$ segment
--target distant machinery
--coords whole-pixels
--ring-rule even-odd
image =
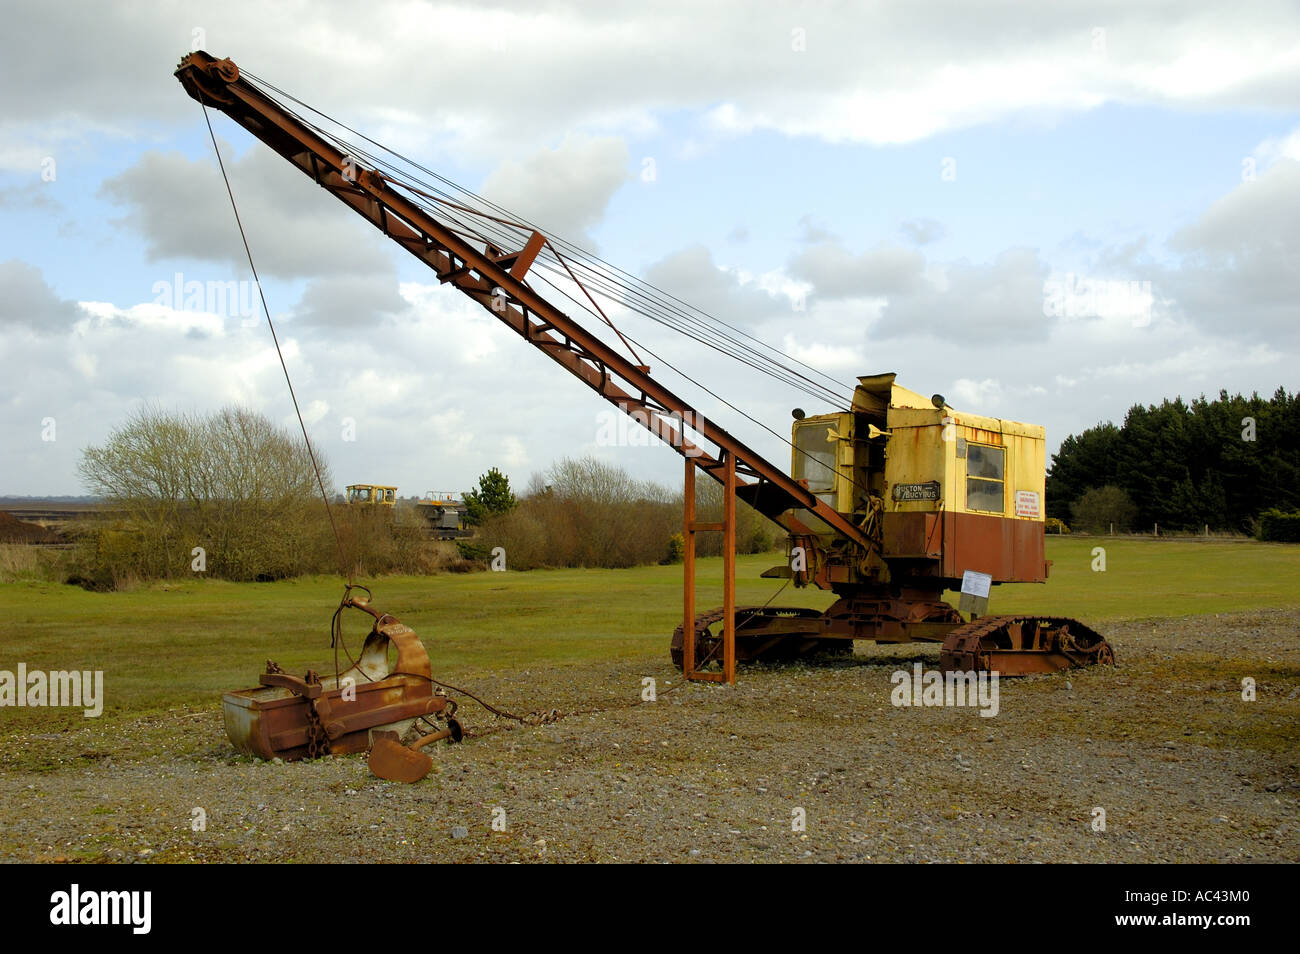
[[[428,527],[429,535],[438,539],[453,539],[472,535],[472,529],[468,526],[466,518],[467,510],[463,502],[450,492],[428,491],[415,505],[415,509],[424,519]]]
[[[473,532],[466,519],[467,509],[462,501],[452,492],[430,491],[414,503],[414,510],[420,521],[421,527],[428,538],[446,540],[471,536]],[[351,506],[381,508],[391,520],[397,504],[397,486],[362,484],[353,484],[346,487],[346,501]]]
[[[395,506],[397,488],[393,486],[362,484],[354,484],[346,487],[346,499],[349,504],[386,506],[391,507]]]

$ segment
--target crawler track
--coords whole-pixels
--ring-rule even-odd
[[[943,642],[940,659],[943,671],[996,671],[1005,676],[1037,674],[1100,664],[1114,665],[1115,657],[1112,647],[1099,633],[1073,618],[1031,615],[984,616],[953,630]],[[816,610],[794,607],[743,606],[736,609],[736,660],[742,662],[787,660],[827,652],[851,652],[852,640],[825,636],[824,614]],[[694,627],[698,670],[722,658],[722,609],[696,616]],[[670,650],[673,664],[681,669],[684,655],[684,629],[679,625],[674,632]],[[807,620],[806,629],[794,621]]]
[[[736,660],[742,662],[786,660],[826,652],[851,652],[852,640],[821,637],[823,612],[817,610],[795,607],[744,606],[736,608]],[[696,669],[702,668],[710,662],[722,658],[722,638],[721,625],[725,611],[718,609],[695,617]],[[673,664],[682,669],[684,653],[684,629],[680,624],[673,633],[670,652]],[[814,621],[805,633],[790,629],[789,621],[799,619]],[[773,625],[781,625],[781,632],[772,632]]]
[[[1029,615],[981,617],[955,630],[945,639],[941,651],[941,668],[945,671],[995,671],[1008,676],[1055,672],[1063,669],[1102,664],[1114,665],[1114,653],[1109,643],[1099,634],[1084,624],[1071,618]]]

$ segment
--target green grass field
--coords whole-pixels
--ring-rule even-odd
[[[264,584],[234,584],[205,580],[145,586],[125,593],[93,593],[69,586],[36,582],[0,584],[0,669],[13,670],[21,660],[31,669],[103,669],[109,689],[106,715],[142,714],[179,706],[215,706],[218,691],[253,685],[268,656],[292,672],[332,668],[328,626],[343,587],[337,579],[320,577]],[[666,659],[669,636],[680,620],[681,565],[620,570],[571,570],[392,577],[371,581],[375,605],[416,629],[430,651],[435,673],[453,683],[486,671],[557,667],[604,659],[612,665],[644,658]],[[1033,611],[1072,616],[1098,625],[1110,620],[1226,612],[1300,604],[1300,546],[1237,542],[1166,541],[1072,537],[1047,540],[1053,575],[1048,584],[1004,586],[994,591],[990,612]],[[765,603],[780,584],[757,576],[778,558],[770,553],[738,560],[738,602]],[[702,611],[720,603],[721,561],[701,560],[698,605]],[[829,594],[786,587],[773,604],[824,607],[834,598]],[[17,730],[37,720],[48,727],[53,710],[3,709],[0,724]],[[355,653],[368,626],[368,618],[352,611],[346,632]],[[1106,548],[1106,572],[1091,570],[1096,545]],[[81,718],[62,709],[68,721]]]

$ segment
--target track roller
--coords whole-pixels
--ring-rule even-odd
[[[1071,618],[1022,615],[1018,616],[989,616],[976,619],[949,634],[942,645],[940,663],[942,671],[995,671],[1004,676],[1013,676],[1055,672],[1065,669],[1101,664],[1114,665],[1115,657],[1110,645],[1099,633]]]

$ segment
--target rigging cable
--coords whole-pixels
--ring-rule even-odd
[[[228,175],[217,144],[206,105],[200,102],[201,108],[232,208],[247,258],[262,305],[304,439],[306,449],[316,477],[335,542],[340,562],[340,571],[346,571],[349,587],[352,583],[352,571],[346,559],[342,542],[333,514],[329,498],[324,486],[320,468],[310,440],[278,338],[269,308],[267,304]]]
[[[700,324],[700,319],[662,299],[669,299],[685,306],[704,318],[730,330],[841,388],[842,384],[823,372],[783,352],[742,330],[695,307],[564,239],[552,236],[555,242],[569,250],[576,259],[589,263],[586,267],[616,283],[630,293],[654,301],[662,307],[674,309],[682,319]],[[412,167],[421,171],[460,193],[505,216],[513,216],[509,211],[402,154],[389,148],[252,73],[245,71],[243,75],[251,81],[293,102]],[[354,145],[312,123],[280,103],[281,107],[314,130],[332,140],[351,154],[362,155],[399,173],[400,179],[419,182],[436,192],[440,190],[358,148]],[[830,393],[837,393],[750,347],[754,353]],[[516,227],[541,231],[524,217],[518,217],[522,222],[509,222]],[[632,284],[622,281],[617,275],[625,276]],[[476,216],[488,216],[485,212],[475,211]],[[651,290],[649,295],[636,285]],[[597,266],[602,266],[610,272],[601,272]],[[404,186],[411,187],[411,181],[403,181]],[[451,196],[442,193],[449,201]],[[654,295],[664,296],[655,300]]]
[[[244,72],[245,77],[297,104],[390,155],[421,171],[461,193],[500,213],[500,218],[452,201],[450,196],[428,183],[424,182],[337,135],[326,130],[280,103],[280,107],[305,125],[332,142],[346,155],[360,157],[391,170],[396,175],[383,177],[442,206],[441,216],[451,218],[479,240],[503,247],[524,242],[528,229],[538,230],[532,223],[396,151],[389,148],[253,74]],[[728,350],[725,346],[707,340],[675,323],[674,320],[692,323],[703,331],[707,326],[698,318],[619,279],[615,273],[627,276],[632,282],[653,292],[684,304],[681,300],[649,283],[634,276],[564,239],[554,237],[554,241],[571,251],[580,262],[579,269],[598,275],[601,280],[601,291],[617,302],[617,297],[610,293],[608,282],[618,289],[676,313],[672,319],[649,312],[623,301],[623,306],[705,345],[816,398],[837,403],[841,400],[832,390],[723,332],[713,332],[729,343],[744,350],[739,354]],[[538,275],[541,280],[578,306],[610,326],[621,339],[640,346],[645,352],[684,379],[807,458],[815,460],[812,455],[793,444],[789,439],[749,414],[676,367],[631,336],[624,336],[596,306],[595,310],[572,296],[553,283]],[[705,318],[738,333],[771,351],[842,387],[828,375],[693,306],[687,306]],[[478,231],[452,212],[447,207],[493,222],[494,226],[482,225]],[[591,295],[552,246],[551,252],[567,274],[590,300]],[[860,489],[868,490],[850,474],[844,474],[838,466],[833,469]],[[422,191],[408,180],[419,182],[444,198]],[[414,202],[432,214],[433,209],[415,197]],[[542,268],[557,275],[557,269],[542,262]],[[511,234],[509,228],[520,229],[523,235]],[[603,272],[592,264],[607,267],[612,272]],[[766,368],[753,361],[760,360],[771,366]],[[794,375],[805,384],[784,375]],[[819,389],[822,393],[812,390],[809,386]]]

